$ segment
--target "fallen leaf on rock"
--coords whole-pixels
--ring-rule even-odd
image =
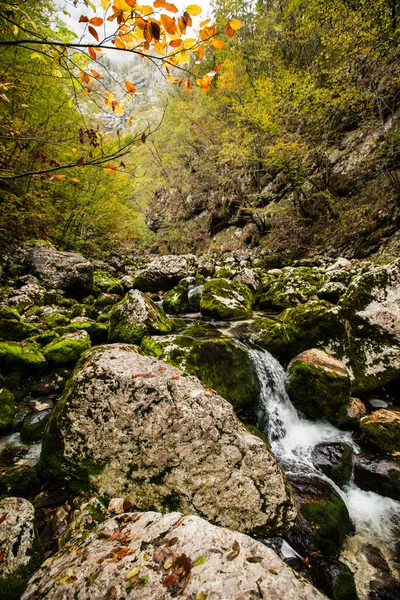
[[[240,546],[238,542],[236,540],[233,544],[231,552],[227,555],[227,560],[233,561],[239,554],[240,552]]]
[[[113,558],[117,560],[120,560],[127,555],[130,551],[131,550],[130,547],[125,547],[118,551],[113,555]]]
[[[206,556],[204,555],[199,555],[193,562],[193,566],[199,566],[205,563],[206,561]]]
[[[248,557],[246,560],[250,563],[261,563],[263,559],[263,557],[255,556],[251,556],[253,557]]]
[[[126,579],[129,580],[139,574],[141,568],[142,567],[138,566],[133,569],[126,575]]]

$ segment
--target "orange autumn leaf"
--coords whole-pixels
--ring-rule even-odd
[[[89,26],[88,29],[89,33],[98,41],[99,41],[99,37],[97,31],[91,26]]]
[[[121,49],[125,49],[126,47],[124,43],[118,38],[114,38],[112,41],[112,42],[117,48]]]
[[[125,86],[128,92],[133,93],[135,93],[136,89],[134,84],[127,80],[125,82]]]
[[[234,31],[229,23],[228,23],[225,30],[228,37],[233,37],[234,33]]]
[[[172,18],[167,15],[161,15],[160,19],[163,26],[166,32],[172,35],[173,35],[177,33],[177,26],[175,22],[175,19]]]
[[[185,82],[185,87],[187,90],[191,90],[193,86],[190,80],[188,79],[186,79]]]
[[[97,26],[101,26],[103,23],[104,22],[102,18],[98,17],[92,17],[89,21],[91,24],[97,27]]]
[[[103,79],[103,75],[102,75],[95,70],[93,69],[91,69],[91,72],[94,77],[101,79]]]
[[[184,42],[180,39],[176,39],[169,42],[169,45],[174,48],[176,48],[180,47],[183,43]]]
[[[211,43],[216,49],[222,49],[224,47],[224,43],[221,40],[217,39],[213,39],[212,38]]]
[[[204,46],[199,46],[197,50],[197,55],[200,61],[203,58],[204,54]]]
[[[89,56],[94,60],[96,60],[97,57],[95,49],[93,47],[89,46],[88,49]]]

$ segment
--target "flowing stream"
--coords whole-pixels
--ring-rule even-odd
[[[276,458],[287,472],[292,472],[318,475],[323,479],[328,480],[343,499],[356,528],[355,538],[379,547],[390,561],[391,550],[398,539],[400,518],[400,502],[384,497],[372,492],[363,491],[352,482],[343,490],[314,467],[311,458],[311,453],[315,445],[321,442],[345,442],[351,445],[356,453],[360,450],[353,440],[350,432],[343,432],[326,421],[311,422],[296,411],[285,390],[286,372],[277,360],[267,351],[251,350],[250,356],[260,382],[261,390],[258,411],[259,426],[268,439]]]

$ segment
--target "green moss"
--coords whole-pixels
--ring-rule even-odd
[[[287,324],[275,319],[266,317],[253,320],[251,326],[251,330],[256,333],[255,339],[254,340],[256,344],[267,350],[276,357],[281,358],[285,357],[288,352],[288,348],[293,339],[291,329]]]
[[[350,405],[350,379],[348,375],[343,375],[335,371],[329,371],[316,365],[306,363],[301,360],[296,360],[289,366],[289,375],[287,383],[287,391],[291,400],[297,409],[303,412],[307,417],[315,420],[325,418],[336,422],[337,419],[345,416],[347,407]]]
[[[23,465],[19,465],[8,468],[0,473],[0,495],[10,497],[18,497],[29,498],[39,491],[41,486],[34,467]]]
[[[257,401],[259,393],[259,383],[246,350],[229,339],[197,339],[184,335],[152,338],[148,336],[143,339],[141,347],[144,353],[155,357],[181,369],[190,374],[199,378],[203,385],[213,389],[232,404],[236,411],[242,411],[254,407]]]
[[[76,317],[84,317],[88,319],[96,320],[98,315],[97,309],[92,306],[87,304],[78,304],[73,306],[69,313],[70,318],[72,319]]]
[[[38,570],[44,559],[44,554],[42,546],[37,535],[36,536],[32,544],[31,557],[29,563],[26,565],[20,565],[9,574],[4,577],[0,578],[0,598],[3,600],[20,600],[21,597],[32,575]]]
[[[121,296],[120,296],[116,294],[105,293],[101,293],[97,299],[96,300],[94,304],[96,308],[103,308],[107,306],[112,306],[119,302],[121,300]]]
[[[282,270],[277,279],[268,279],[264,277],[262,282],[261,291],[258,301],[259,306],[264,309],[269,309],[280,310],[298,305],[317,293],[322,284],[323,280],[322,274],[316,269],[308,267],[300,267],[293,270]]]
[[[353,532],[354,527],[345,504],[338,494],[333,491],[325,503],[314,502],[304,503],[300,506],[300,513],[313,527],[312,538],[312,542],[309,550],[313,552],[321,552],[322,555],[337,558],[339,554],[346,536]]]
[[[354,577],[350,569],[346,565],[346,568],[338,575],[336,580],[333,586],[332,595],[333,600],[358,600],[358,597]]]
[[[99,345],[107,342],[109,325],[108,324],[108,319],[105,319],[105,322],[96,321],[78,322],[74,322],[65,327],[57,328],[57,333],[63,335],[73,333],[79,331],[86,331],[90,338],[91,343],[94,345]]]
[[[254,299],[252,294],[247,286],[231,281],[224,279],[214,279],[204,284],[200,305],[201,312],[204,316],[216,319],[225,320],[238,320],[251,317]]]
[[[188,288],[189,286],[187,280],[182,280],[180,283],[166,294],[163,299],[163,308],[166,313],[175,315],[184,314],[189,312]]]
[[[14,395],[8,390],[4,388],[0,388],[0,433],[3,434],[11,431],[12,427],[13,420],[16,412],[16,405]]]
[[[20,315],[17,310],[14,309],[6,305],[0,305],[0,320],[20,320]]]
[[[351,478],[353,463],[352,456],[353,458],[353,452],[352,447],[347,444],[342,442],[341,446],[343,450],[340,460],[337,464],[334,465],[331,471],[331,479],[341,488],[348,484]]]
[[[191,325],[185,329],[184,333],[185,335],[197,338],[215,338],[223,336],[221,333],[216,327],[209,323],[200,322],[196,322]]]
[[[94,291],[98,294],[103,292],[107,293],[118,294],[122,296],[124,292],[123,286],[117,278],[112,274],[108,272],[101,270],[95,270],[93,274],[94,280]]]
[[[49,363],[55,365],[64,365],[75,364],[83,353],[91,347],[90,339],[86,332],[79,332],[72,334],[68,334],[59,339],[57,339],[45,347],[44,352],[44,356]]]
[[[0,342],[0,368],[4,374],[13,371],[19,371],[20,373],[37,372],[38,370],[42,370],[46,361],[43,355],[38,350],[35,344],[24,342]]]
[[[343,357],[346,351],[346,323],[342,316],[339,314],[329,302],[320,300],[308,300],[310,301],[296,307],[285,310],[280,316],[282,320],[287,326],[287,335],[289,342],[286,351],[286,358],[290,359],[302,352],[310,348],[316,348],[323,349],[328,345],[335,348],[335,356],[339,358]]]
[[[45,346],[47,345],[56,339],[60,337],[55,331],[50,331],[37,335],[36,335],[29,339],[28,341],[35,342],[41,346]]]
[[[21,436],[21,440],[25,443],[29,443],[41,441],[45,427],[50,415],[50,410],[46,410],[38,413],[34,413],[26,416],[22,424],[20,432]]]
[[[131,290],[125,297],[123,301],[114,306],[110,313],[110,323],[108,337],[108,342],[120,342],[132,344],[140,344],[143,337],[147,334],[166,334],[172,332],[174,328],[173,321],[167,317],[163,311],[149,298],[142,293],[136,290]]]
[[[380,420],[373,420],[373,418],[367,416],[360,420],[360,429],[364,437],[370,441],[373,445],[384,453],[392,455],[400,452],[400,419],[389,419],[384,421]]]

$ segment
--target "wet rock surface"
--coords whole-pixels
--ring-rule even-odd
[[[271,549],[245,535],[214,526],[196,516],[183,516],[176,512],[164,516],[154,512],[124,514],[104,522],[78,546],[67,548],[48,560],[32,579],[21,600],[58,599],[67,599],[130,598],[152,599],[160,597],[167,599],[182,595],[186,598],[208,598],[238,600],[242,598],[264,597],[286,600],[322,600],[324,596],[304,580],[299,580],[291,569],[284,564]]]

